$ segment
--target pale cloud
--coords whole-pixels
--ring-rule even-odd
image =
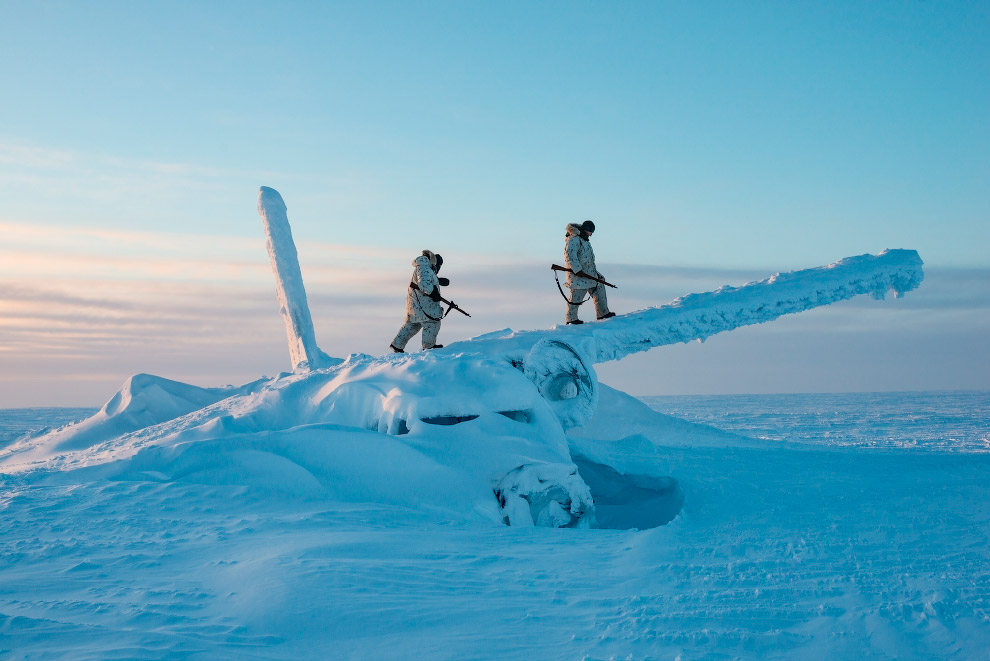
[[[148,175],[163,175],[173,179],[210,180],[233,177],[251,176],[264,178],[281,176],[283,174],[273,171],[230,169],[186,163],[165,162],[146,159],[127,158],[105,153],[84,152],[33,145],[0,142],[0,167],[9,167],[19,172],[31,171],[53,175],[72,173],[79,173],[97,176],[107,176],[108,180],[120,181],[124,178],[136,178]],[[108,177],[106,173],[115,173]]]
[[[251,220],[251,203],[238,204],[258,181],[283,180],[286,175],[262,170],[218,168],[189,163],[174,163],[3,142],[0,146],[0,221],[10,224],[89,228],[95,226],[110,228],[180,229],[196,233],[216,227],[226,231]],[[99,238],[91,234],[75,237],[91,242]],[[141,236],[133,235],[131,239],[138,243]]]
[[[0,143],[0,165],[14,167],[21,170],[27,169],[38,170],[63,170],[73,167],[78,161],[78,154],[69,150],[59,149],[47,149],[36,146],[20,144]]]
[[[362,207],[380,195],[379,183],[365,175],[349,170],[330,175],[320,172],[287,172],[258,168],[237,168],[127,157],[105,153],[77,151],[8,141],[0,143],[0,220],[23,223],[37,222],[68,226],[129,226],[202,230],[206,227],[230,229],[245,223],[257,228],[251,197],[260,184],[291,180],[296,184],[301,199],[308,199],[322,209],[331,204]]]
[[[0,277],[19,281],[65,279],[80,281],[111,278],[239,282],[248,283],[271,282],[271,270],[263,236],[252,237],[171,232],[134,231],[102,228],[85,228],[5,222],[0,221],[0,236],[5,237],[0,247]],[[405,262],[406,253],[371,248],[324,243],[309,243],[298,246],[307,271],[307,280],[352,283],[355,272],[377,273]]]

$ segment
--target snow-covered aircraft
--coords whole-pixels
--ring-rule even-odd
[[[779,274],[758,282],[682,297],[668,304],[618,316],[607,321],[518,332],[500,330],[428,352],[380,356],[352,354],[343,359],[329,356],[318,347],[284,203],[277,191],[262,186],[257,206],[265,227],[281,313],[285,321],[292,371],[237,387],[202,388],[144,374],[131,377],[97,414],[72,426],[21,441],[0,452],[0,469],[8,473],[44,467],[81,467],[124,458],[140,459],[143,453],[172,453],[176,475],[181,472],[179,456],[198,440],[241,436],[260,443],[258,436],[307,426],[338,425],[402,437],[402,442],[452,457],[490,480],[493,510],[506,524],[587,527],[594,523],[595,498],[570,453],[565,431],[588,422],[598,406],[600,388],[593,365],[664,345],[703,339],[718,333],[866,294],[881,300],[890,290],[897,296],[917,288],[923,279],[922,260],[914,250],[892,250],[844,259],[828,266]],[[610,473],[609,467],[589,466],[585,472]]]

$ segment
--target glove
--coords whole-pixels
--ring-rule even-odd
[[[438,279],[440,286],[448,286],[450,283],[449,279],[445,277],[439,277]]]
[[[441,295],[438,288],[436,286],[429,295],[429,296],[433,301],[438,302],[441,300]]]

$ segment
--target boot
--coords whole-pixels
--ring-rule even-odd
[[[390,344],[390,348],[394,353],[398,353],[400,354],[405,353],[405,351],[396,347],[395,346]]]
[[[611,318],[616,316],[616,314],[615,313],[610,311],[601,317],[597,317],[599,321]]]
[[[573,324],[577,325],[585,323],[583,321],[579,319],[574,319],[576,320],[572,320],[566,321],[566,324]]]
[[[440,344],[435,344],[434,346],[427,348],[427,350],[432,349],[436,349],[443,348],[444,345]]]

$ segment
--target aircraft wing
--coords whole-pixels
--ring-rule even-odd
[[[743,326],[767,322],[784,315],[808,310],[865,294],[880,300],[890,291],[897,297],[918,287],[924,278],[923,262],[915,250],[893,249],[874,255],[868,254],[846,258],[826,266],[777,274],[763,280],[738,287],[726,286],[714,291],[687,295],[667,304],[621,315],[602,322],[590,322],[580,325],[562,325],[546,330],[513,331],[506,329],[448,345],[444,352],[475,352],[503,355],[522,364],[532,347],[543,339],[567,343],[596,363],[617,360],[631,354],[666,345],[705,339],[713,335]]]

